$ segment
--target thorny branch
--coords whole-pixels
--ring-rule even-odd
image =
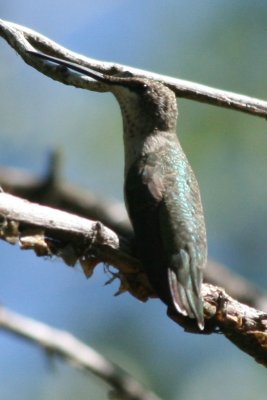
[[[19,243],[22,249],[33,249],[39,256],[56,255],[62,258],[67,265],[73,265],[79,260],[86,275],[91,276],[96,265],[100,262],[104,262],[110,264],[118,270],[118,274],[114,275],[120,279],[121,285],[118,293],[128,291],[134,296],[143,301],[156,296],[150,286],[138,260],[133,257],[130,253],[121,248],[120,239],[115,233],[98,222],[94,222],[65,212],[38,205],[2,192],[0,196],[0,213],[2,220],[0,234],[0,238],[11,243]],[[265,366],[267,366],[267,314],[245,305],[227,295],[223,289],[209,284],[203,284],[202,294],[204,301],[205,327],[204,333],[211,333],[219,330],[230,340],[240,348]],[[192,332],[196,331],[192,320],[174,313],[168,310],[169,316],[186,330]]]
[[[40,346],[50,355],[56,355],[67,360],[75,367],[91,373],[95,375],[109,385],[112,389],[112,395],[118,399],[129,400],[160,400],[156,395],[143,388],[135,379],[119,367],[106,359],[100,354],[67,332],[53,328],[45,324],[20,315],[0,306],[0,328],[12,333],[36,344]]]
[[[65,84],[72,85],[76,87],[101,92],[107,90],[106,84],[94,81],[87,77],[81,76],[76,73],[42,61],[37,59],[28,54],[27,51],[36,49],[50,55],[66,59],[92,69],[96,71],[112,75],[116,74],[121,75],[127,73],[131,73],[136,76],[140,76],[158,80],[164,83],[168,86],[175,92],[177,96],[223,107],[241,111],[266,118],[267,116],[267,102],[265,101],[234,93],[214,88],[188,81],[170,77],[131,67],[113,63],[101,61],[86,57],[71,51],[63,47],[44,36],[30,29],[20,25],[6,21],[0,19],[0,34],[17,52],[24,60],[27,63],[48,76]]]

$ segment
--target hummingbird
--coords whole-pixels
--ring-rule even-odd
[[[120,106],[123,121],[124,161],[124,195],[126,208],[134,230],[136,250],[151,285],[160,299],[172,310],[195,320],[200,330],[204,329],[203,301],[201,294],[201,286],[203,278],[203,272],[207,259],[207,244],[205,223],[200,192],[197,180],[176,134],[178,111],[175,93],[163,83],[151,79],[131,76],[125,77],[100,73],[75,63],[35,51],[30,54],[51,62],[62,65],[70,69],[104,83],[109,91],[115,96]]]

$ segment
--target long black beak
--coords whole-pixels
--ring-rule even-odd
[[[108,75],[95,71],[91,69],[69,61],[59,58],[44,54],[44,53],[36,51],[27,51],[31,55],[66,67],[79,73],[90,77],[109,86],[109,89],[112,93],[112,87],[121,86],[131,90],[138,91],[142,93],[143,89],[148,86],[148,82],[136,77],[136,78],[131,76],[125,77],[121,77],[112,75]]]
[[[48,55],[45,54],[40,52],[34,51],[29,51],[27,52],[33,56],[34,56],[66,67],[79,73],[90,77],[98,81],[108,84],[118,84],[121,79],[126,79],[124,78],[117,78],[117,80],[114,76],[113,78],[109,76],[92,70],[88,68],[72,62],[59,58]]]

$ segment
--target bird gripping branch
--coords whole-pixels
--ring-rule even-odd
[[[123,118],[123,133],[125,157],[124,184],[125,204],[134,229],[137,254],[141,260],[150,282],[160,299],[172,310],[190,318],[196,319],[199,329],[204,329],[204,321],[201,288],[203,273],[207,258],[207,247],[206,232],[201,199],[198,184],[192,169],[182,149],[176,134],[176,128],[178,112],[175,94],[168,87],[156,81],[144,78],[111,76],[96,72],[80,65],[37,52],[28,52],[32,55],[64,66],[105,84],[118,100]]]

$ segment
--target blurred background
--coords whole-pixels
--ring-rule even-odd
[[[114,298],[118,283],[104,287],[107,277],[99,266],[91,280],[86,280],[79,266],[69,269],[59,261],[38,259],[30,252],[22,252],[17,248],[0,241],[1,261],[0,302],[18,312],[71,332],[127,370],[163,398],[169,400],[266,399],[267,382],[265,370],[220,335],[203,336],[187,334],[165,316],[165,307],[155,300],[143,305],[127,294]],[[148,0],[144,2],[121,0],[77,0],[73,3],[63,1],[7,0],[0,3],[0,17],[36,30],[68,48],[92,57],[121,63],[264,99],[267,95],[266,69],[267,1],[253,0],[172,0],[168,1]],[[26,169],[37,175],[45,175],[49,151],[56,148],[62,152],[64,178],[105,197],[122,201],[123,157],[121,119],[118,106],[111,95],[82,91],[54,82],[26,65],[2,39],[0,45],[0,165]],[[178,134],[199,180],[206,216],[210,256],[227,265],[264,289],[267,285],[267,207],[266,203],[267,137],[265,120],[240,113],[181,99],[178,103],[180,111]],[[106,399],[106,387],[93,377],[76,371],[61,361],[48,359],[39,348],[1,331],[0,338],[0,398],[12,400],[23,399]]]

